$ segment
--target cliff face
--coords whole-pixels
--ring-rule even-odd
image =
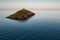
[[[20,10],[13,14],[7,17],[7,18],[19,20],[24,20],[29,18],[34,15],[36,15],[34,13],[25,9],[21,9],[23,10]]]

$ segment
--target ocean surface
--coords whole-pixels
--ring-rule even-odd
[[[16,20],[12,20],[7,18],[6,17],[16,12],[18,10],[0,10],[0,40],[60,40],[60,11],[58,10],[29,10],[35,13],[37,15],[35,15],[27,20],[25,21]]]

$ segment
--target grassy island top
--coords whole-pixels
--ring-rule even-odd
[[[11,16],[25,16],[23,15],[33,14],[33,12],[27,10],[23,8],[23,9],[18,11],[14,14],[10,15]]]

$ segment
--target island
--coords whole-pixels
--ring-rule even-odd
[[[34,15],[36,14],[32,12],[23,8],[23,9],[18,11],[11,15],[7,17],[6,18],[18,20],[25,20],[33,16]]]

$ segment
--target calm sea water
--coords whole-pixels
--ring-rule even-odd
[[[32,10],[30,11],[35,12],[36,15],[25,21],[20,21],[8,19],[6,17],[17,11],[18,10],[0,10],[0,40],[60,40],[60,11],[48,11],[36,10]]]

